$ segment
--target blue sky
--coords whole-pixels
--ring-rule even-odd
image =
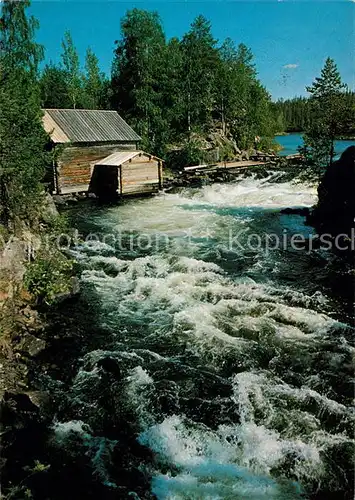
[[[230,37],[237,43],[243,42],[252,49],[260,79],[275,99],[282,97],[286,98],[305,94],[305,86],[310,84],[319,73],[327,56],[334,58],[337,63],[343,79],[351,88],[355,89],[355,0],[344,0],[336,2],[324,0],[304,1],[275,0],[271,1],[227,1],[223,0],[193,1],[187,0],[178,2],[169,0],[152,2],[148,1],[133,2],[113,1],[34,0],[29,11],[41,22],[36,39],[46,47],[46,60],[60,61],[61,41],[65,30],[70,30],[83,63],[86,49],[89,45],[99,58],[102,71],[109,73],[113,55],[114,40],[120,38],[120,20],[127,10],[135,7],[156,11],[160,14],[167,37],[177,36],[181,37],[188,29],[196,15],[203,14],[211,21],[215,38],[221,40]]]

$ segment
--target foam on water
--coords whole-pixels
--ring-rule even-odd
[[[316,201],[316,187],[290,183],[274,184],[265,180],[257,180],[250,178],[234,184],[216,184],[196,190],[187,189],[178,194],[163,194],[150,200],[135,200],[120,206],[119,213],[116,208],[107,210],[106,219],[101,225],[106,225],[107,230],[116,230],[120,232],[129,231],[148,234],[152,233],[157,234],[161,233],[173,236],[184,236],[188,230],[195,235],[219,233],[224,225],[230,226],[233,221],[244,227],[253,217],[253,209],[280,209],[294,206],[299,207],[312,206]],[[230,213],[221,211],[224,208],[237,210]],[[238,216],[238,210],[242,209],[242,211]]]
[[[298,338],[313,340],[327,332],[330,328],[338,324],[328,316],[303,307],[287,305],[291,291],[285,289],[283,298],[281,289],[255,283],[251,280],[239,283],[228,278],[220,267],[213,263],[207,263],[197,259],[156,256],[157,255],[124,262],[111,256],[109,262],[117,272],[116,277],[108,276],[101,270],[88,270],[83,273],[83,280],[94,284],[104,299],[104,307],[108,312],[115,328],[117,316],[130,322],[143,318],[147,326],[146,333],[156,336],[171,336],[179,343],[179,338],[189,336],[191,340],[190,349],[198,349],[197,354],[204,355],[199,346],[202,341],[202,350],[206,350],[208,343],[217,341],[221,356],[228,343],[238,348],[251,340],[262,341],[261,336],[266,335],[270,341],[271,336],[287,339]],[[293,299],[297,302],[308,301],[311,299],[299,293]],[[107,264],[107,258],[92,257],[92,263]],[[164,328],[167,320],[169,324],[169,332]],[[164,315],[165,321],[161,321]]]
[[[248,261],[249,253],[241,249],[233,256],[235,267],[246,261],[240,272],[234,271],[227,257],[211,258],[212,250],[224,248],[228,232],[250,224],[271,223],[282,230],[278,209],[282,207],[313,205],[315,198],[314,188],[295,184],[277,184],[249,179],[236,184],[208,186],[199,190],[186,190],[179,194],[165,194],[149,200],[136,200],[108,210],[102,225],[108,231],[130,231],[155,235],[168,234],[169,244],[161,251],[152,248],[147,252],[124,252],[111,247],[92,244],[77,249],[85,263],[82,282],[93,287],[100,300],[101,323],[110,334],[110,348],[87,353],[72,386],[74,407],[86,422],[94,422],[99,413],[98,396],[105,388],[105,375],[99,364],[101,359],[110,358],[122,372],[120,383],[109,390],[120,392],[118,407],[134,416],[140,443],[153,451],[156,458],[153,469],[146,467],[153,478],[152,491],[159,499],[301,499],[303,488],[340,487],[342,472],[331,470],[332,452],[352,442],[349,431],[355,420],[348,405],[338,400],[335,375],[348,361],[352,351],[342,336],[347,326],[331,318],[331,305],[326,295],[314,286],[310,293],[303,288],[302,280],[295,286],[278,283],[278,274],[270,272],[265,279],[262,271],[277,261],[278,255],[255,254],[260,270]]]
[[[276,184],[272,183],[272,176],[268,177],[270,178],[257,181],[253,178],[247,179],[235,185],[217,184],[205,187],[195,196],[198,200],[219,206],[257,207],[268,208],[279,208],[293,206],[311,206],[316,200],[314,186],[307,187],[301,184],[281,183]]]
[[[156,452],[159,460],[163,463],[174,463],[180,471],[173,478],[170,474],[157,476],[153,482],[153,491],[159,499],[221,498],[245,498],[249,496],[256,499],[268,498],[272,499],[285,498],[286,492],[291,495],[286,498],[299,498],[300,488],[296,485],[285,481],[286,484],[279,483],[266,476],[271,466],[281,460],[282,456],[281,446],[276,442],[272,433],[261,429],[243,429],[244,435],[235,428],[225,426],[221,426],[213,432],[203,426],[188,422],[180,417],[174,416],[142,433],[139,439],[141,443],[147,445]],[[242,439],[250,446],[241,447]]]

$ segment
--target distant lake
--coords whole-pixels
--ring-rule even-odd
[[[297,133],[293,133],[286,136],[276,136],[275,139],[283,148],[278,154],[281,156],[285,156],[298,153],[298,148],[303,143],[301,134]],[[350,146],[355,144],[355,140],[340,140],[335,142],[335,150],[338,156],[346,149]]]

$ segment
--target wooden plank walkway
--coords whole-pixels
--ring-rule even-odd
[[[185,172],[212,171],[219,169],[223,169],[246,168],[254,166],[259,166],[266,165],[266,162],[249,160],[243,160],[245,161],[225,162],[220,162],[215,164],[207,165],[200,165],[185,167],[184,170]]]

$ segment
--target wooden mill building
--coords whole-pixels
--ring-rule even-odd
[[[120,195],[124,195],[155,192],[162,187],[162,160],[139,150],[140,137],[121,117],[116,111],[69,109],[44,109],[43,124],[46,131],[50,136],[52,145],[57,151],[49,181],[53,193],[58,194],[81,193],[91,192],[104,196],[106,192],[116,192]]]

